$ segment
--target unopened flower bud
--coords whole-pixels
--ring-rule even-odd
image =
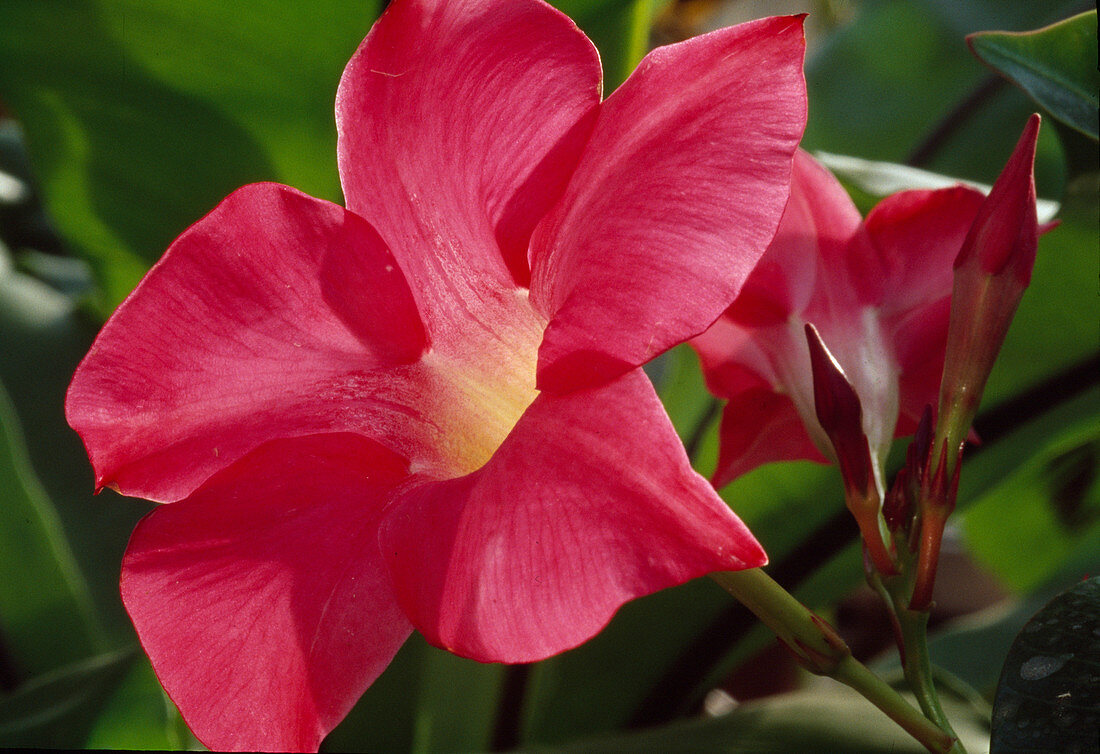
[[[861,401],[840,366],[829,352],[813,325],[807,324],[805,328],[812,368],[815,408],[818,421],[830,440],[845,484],[846,502],[860,529],[869,554],[879,572],[885,574],[895,574],[897,570],[885,542],[880,524],[881,497],[872,469],[872,460],[870,446],[863,428]]]
[[[978,213],[956,260],[945,365],[941,385],[938,427],[934,455],[946,444],[949,453],[944,462],[953,465],[953,452],[965,439],[976,412],[987,380],[1024,290],[1028,285],[1035,260],[1039,230],[1037,219],[1033,167],[1040,117],[1036,114],[1031,117],[1013,153]]]

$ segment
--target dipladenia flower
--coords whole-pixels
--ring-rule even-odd
[[[350,61],[337,94],[338,160],[347,209],[272,183],[243,187],[182,235],[109,321],[75,375],[66,403],[69,420],[85,440],[99,485],[164,503],[137,526],[123,562],[122,597],[159,678],[200,740],[214,749],[314,749],[391,659],[414,626],[436,645],[482,661],[530,662],[578,645],[599,630],[623,602],[708,572],[757,566],[765,561],[760,545],[694,471],[639,364],[701,331],[728,306],[774,234],[788,193],[791,162],[806,117],[800,18],[769,19],[726,29],[650,53],[626,83],[603,103],[597,51],[566,17],[537,0],[395,0]]]
[[[926,404],[935,403],[943,365],[954,261],[983,199],[981,192],[961,186],[934,191],[904,191],[886,198],[863,219],[840,183],[808,154],[800,151],[795,159],[791,198],[773,243],[746,282],[738,299],[707,332],[691,341],[700,356],[709,389],[727,402],[721,423],[719,460],[714,480],[719,486],[765,462],[798,459],[839,461],[828,433],[819,423],[815,408],[813,374],[805,327],[811,323],[855,393],[871,455],[872,476],[879,499],[884,492],[881,468],[893,437],[913,433]],[[849,459],[858,467],[864,460]]]

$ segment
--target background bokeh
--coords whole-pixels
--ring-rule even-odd
[[[381,0],[237,0],[0,0],[0,745],[175,749],[197,747],[142,655],[118,597],[117,576],[127,536],[150,505],[106,492],[96,497],[81,442],[65,424],[62,398],[73,370],[103,321],[175,237],[237,186],[259,180],[279,181],[338,202],[333,101],[341,70],[381,9]],[[431,648],[415,635],[324,747],[334,751],[470,750],[514,747],[762,750],[794,751],[809,740],[819,751],[899,751],[910,745],[866,704],[832,685],[808,684],[760,626],[712,583],[704,579],[627,605],[600,636],[577,650],[532,666],[479,665]],[[951,675],[948,703],[973,735],[987,733],[990,700],[1012,637],[1043,602],[1100,567],[1100,318],[1097,144],[1045,114],[1036,168],[1039,195],[1058,204],[1059,227],[1042,238],[1033,279],[991,381],[977,428],[984,442],[967,460],[939,590],[932,659]],[[610,92],[648,47],[766,14],[809,12],[807,149],[912,166],[989,185],[1001,169],[1036,102],[972,57],[963,38],[975,30],[1031,30],[1095,6],[1075,0],[803,0],[559,0],[600,48]],[[884,613],[864,599],[856,528],[846,516],[837,471],[806,462],[762,467],[721,492],[769,550],[772,576],[839,625],[858,652],[872,660],[884,646]],[[716,415],[691,352],[681,346],[651,366],[651,374],[701,473],[714,464]],[[879,198],[859,171],[841,175],[864,212]],[[696,719],[662,732],[623,733],[688,717]],[[773,691],[795,692],[740,707],[731,715],[714,714]],[[875,667],[897,675],[888,652]]]

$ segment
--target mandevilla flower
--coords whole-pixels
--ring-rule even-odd
[[[337,94],[338,160],[347,210],[277,184],[246,185],[182,235],[109,321],[74,377],[67,401],[68,419],[85,441],[99,485],[164,503],[137,526],[123,562],[121,594],[159,678],[200,740],[214,749],[314,749],[384,668],[414,626],[436,645],[482,661],[530,662],[576,646],[597,632],[623,602],[709,572],[759,566],[766,558],[751,535],[689,462],[640,364],[705,329],[728,306],[773,236],[788,195],[791,161],[806,118],[800,18],[774,18],[730,28],[652,52],[628,81],[603,103],[598,53],[568,18],[537,0],[395,0],[350,61]]]
[[[728,401],[721,422],[719,461],[713,480],[720,486],[765,462],[798,459],[838,461],[830,437],[816,417],[812,367],[805,326],[810,323],[856,393],[870,453],[877,500],[885,493],[881,468],[893,437],[913,433],[925,406],[936,401],[944,357],[954,261],[983,199],[981,192],[961,186],[934,191],[918,190],[900,192],[881,201],[863,221],[841,184],[807,153],[796,154],[790,200],[773,243],[746,282],[738,299],[707,332],[693,340],[711,392]]]

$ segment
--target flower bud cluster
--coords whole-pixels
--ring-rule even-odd
[[[956,504],[962,454],[984,387],[1032,272],[1040,229],[1037,220],[1033,165],[1040,119],[1036,114],[1028,122],[1014,152],[973,221],[955,261],[945,360],[940,387],[938,418],[934,424],[932,406],[926,406],[904,463],[887,492],[880,494],[874,478],[868,440],[864,432],[860,397],[811,324],[805,327],[810,352],[817,420],[829,439],[844,480],[847,505],[855,517],[862,535],[871,578],[903,576],[911,586],[905,609],[915,611],[929,610],[944,527]]]

